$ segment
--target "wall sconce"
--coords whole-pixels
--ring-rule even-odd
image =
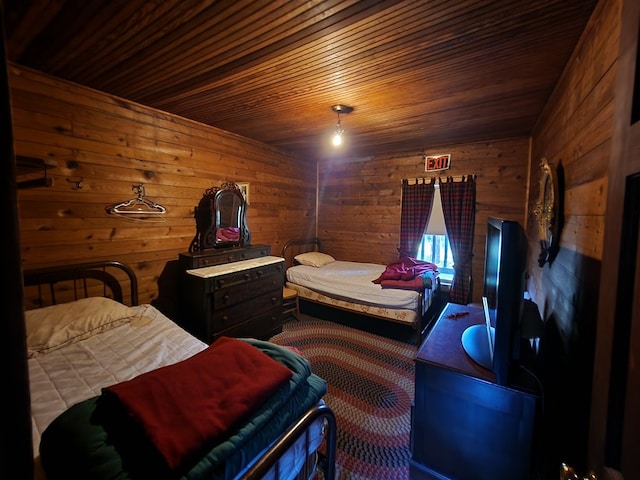
[[[338,117],[335,131],[332,142],[335,147],[342,145],[342,136],[344,132],[341,126],[340,114],[348,114],[353,111],[353,107],[345,106],[347,105],[336,104],[331,107],[332,111],[336,112]]]

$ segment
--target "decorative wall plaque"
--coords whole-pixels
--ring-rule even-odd
[[[541,162],[541,175],[539,187],[539,197],[534,210],[534,214],[537,218],[539,227],[539,239],[541,247],[541,252],[538,259],[539,266],[543,267],[546,262],[551,263],[558,246],[559,223],[558,210],[558,182],[554,171],[552,167],[544,157]]]

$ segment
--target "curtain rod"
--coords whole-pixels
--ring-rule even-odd
[[[403,179],[401,183],[406,183],[410,185],[417,184],[421,179],[424,183],[428,183],[428,181],[433,181],[438,186],[443,176],[433,177],[420,177],[407,179]],[[473,175],[459,175],[457,176],[444,176],[445,180],[456,181],[464,181]]]

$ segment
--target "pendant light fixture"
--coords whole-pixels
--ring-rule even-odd
[[[340,104],[336,104],[331,107],[332,111],[336,112],[338,117],[335,131],[332,142],[334,146],[339,147],[342,143],[342,136],[344,132],[341,126],[340,114],[348,114],[353,111],[353,107],[348,106]]]

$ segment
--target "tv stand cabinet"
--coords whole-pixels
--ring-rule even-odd
[[[494,480],[498,479],[529,480],[535,478],[534,443],[538,397],[537,384],[525,371],[508,386],[497,385],[494,374],[478,365],[465,353],[461,343],[462,332],[472,324],[484,324],[483,308],[448,303],[418,350],[415,360],[415,400],[412,411],[410,476],[412,480]]]

